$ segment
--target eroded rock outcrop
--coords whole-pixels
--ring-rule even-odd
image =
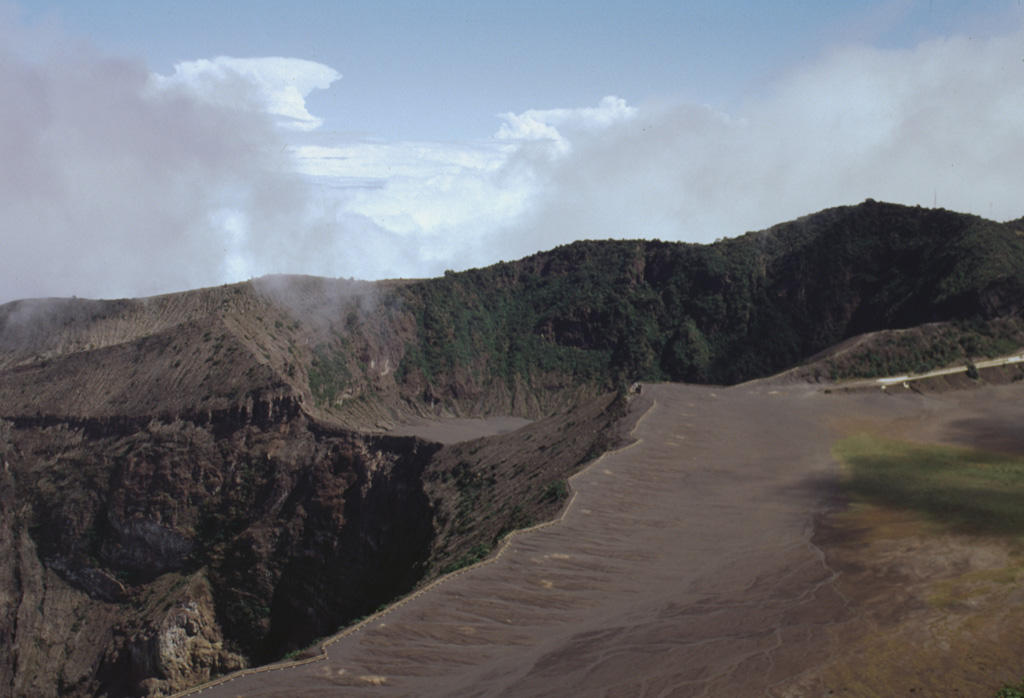
[[[433,535],[432,509],[423,491],[422,470],[438,447],[409,438],[366,437],[317,426],[300,417],[263,429],[251,425],[225,432],[187,422],[151,423],[144,428],[92,439],[76,426],[15,426],[7,420],[0,429],[0,557],[15,562],[0,571],[0,651],[0,694],[22,696],[161,695],[303,646],[411,588],[420,577]]]
[[[187,582],[187,589],[170,606],[163,617],[149,621],[134,635],[127,649],[131,667],[140,678],[138,685],[147,696],[172,693],[221,674],[245,668],[248,663],[245,657],[226,648],[209,584],[201,575],[197,575]]]
[[[1019,348],[1024,332],[1017,310],[1024,305],[1024,241],[1015,228],[941,210],[913,209],[867,201],[712,245],[635,241],[579,242],[521,260],[426,281],[362,283],[306,277],[276,278],[147,299],[104,301],[45,299],[0,305],[0,696],[153,696],[250,662],[264,662],[303,646],[407,591],[424,578],[478,559],[508,530],[544,520],[566,496],[564,478],[607,446],[617,410],[608,392],[638,380],[734,383],[788,368],[858,333],[886,330],[900,339],[864,355],[870,371],[936,365]],[[420,417],[510,415],[539,420],[523,433],[450,448],[380,435],[390,427]],[[905,342],[904,328],[942,322],[949,341]]]

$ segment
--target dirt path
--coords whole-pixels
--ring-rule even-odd
[[[837,572],[840,561],[850,571],[868,569],[856,557],[827,554],[814,543],[815,524],[834,500],[837,470],[829,454],[837,422],[865,419],[923,424],[917,415],[930,413],[929,398],[913,395],[825,395],[805,387],[752,384],[727,390],[667,385],[644,389],[656,402],[636,431],[640,441],[630,449],[604,458],[572,483],[577,495],[561,523],[516,538],[498,561],[453,578],[329,646],[326,660],[239,678],[201,691],[203,698],[233,696],[731,696],[888,695],[844,692],[851,679],[843,668],[856,665],[849,650],[877,626],[877,616],[864,612],[864,602]],[[850,540],[832,538],[841,549]],[[862,582],[880,583],[869,574]]]

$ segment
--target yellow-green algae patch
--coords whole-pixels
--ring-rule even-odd
[[[837,629],[838,651],[820,673],[823,684],[841,695],[857,698],[879,698],[905,694],[992,697],[1003,682],[1015,680],[1024,647],[1024,466],[1024,457],[944,445],[915,443],[861,434],[843,439],[833,447],[833,455],[842,465],[849,506],[834,515],[832,523],[852,536],[844,547],[830,551],[833,562],[846,570],[846,591],[861,616],[846,636]]]
[[[832,449],[834,456],[844,465],[846,489],[853,498],[868,503],[918,512],[940,527],[963,533],[998,535],[1024,539],[1024,457],[986,451],[942,445],[912,443],[865,434],[860,434],[840,440]]]

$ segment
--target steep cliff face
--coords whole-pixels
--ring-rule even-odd
[[[20,302],[0,307],[0,559],[15,561],[0,572],[0,597],[8,601],[0,615],[0,696],[156,696],[299,649],[398,596],[496,532],[484,527],[439,535],[453,507],[432,482],[438,444],[350,430],[388,426],[414,415],[510,413],[538,415],[559,400],[567,406],[595,391],[583,386],[538,400],[533,383],[466,374],[464,382],[446,378],[420,384],[396,373],[416,337],[415,315],[399,303],[384,304],[388,286],[292,277],[143,300],[103,301],[57,300]],[[543,485],[577,464],[590,445],[576,445],[550,473],[535,464],[532,483]],[[524,491],[525,512],[558,507]]]
[[[433,535],[432,512],[423,489],[422,470],[438,447],[409,438],[365,437],[324,428],[297,417],[266,428],[249,425],[221,432],[192,422],[153,422],[140,428],[93,437],[80,425],[34,426],[3,422],[0,456],[4,462],[0,493],[0,557],[13,561],[0,576],[0,596],[9,601],[0,617],[0,638],[4,638],[3,693],[14,695],[141,695],[180,688],[254,661],[264,661],[306,644],[411,588],[421,574]]]
[[[120,629],[124,636],[124,660],[119,654],[113,664],[114,669],[104,671],[107,686],[113,688],[121,684],[126,692],[150,695],[170,692],[247,666],[247,658],[227,648],[209,583],[203,575],[197,574],[186,580],[175,580],[182,588],[165,602],[160,612],[140,621],[135,627]]]
[[[862,357],[852,352],[819,367],[825,376],[931,364],[1018,346],[1024,334],[1018,315],[1024,304],[1024,240],[1015,228],[949,212],[907,208],[868,201],[711,245],[634,241],[581,242],[515,262],[425,281],[368,284],[303,277],[275,278],[136,301],[36,300],[0,305],[0,561],[0,696],[155,696],[298,649],[438,574],[483,556],[508,530],[543,520],[561,507],[567,476],[610,444],[623,404],[609,392],[637,378],[734,383],[787,368],[857,333],[887,329]],[[515,434],[450,446],[384,435],[388,428],[419,416],[482,416],[496,413],[538,420]],[[940,324],[914,335],[892,332],[927,322]]]

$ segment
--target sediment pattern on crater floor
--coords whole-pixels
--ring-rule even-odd
[[[857,614],[834,583],[837,575],[811,539],[815,517],[824,511],[836,472],[828,449],[834,434],[823,419],[829,412],[870,409],[893,417],[913,411],[918,398],[879,400],[860,396],[826,396],[805,388],[774,390],[765,385],[724,389],[665,385],[648,389],[656,404],[637,428],[635,447],[605,457],[572,482],[578,496],[560,524],[515,537],[500,560],[449,580],[328,646],[326,659],[300,667],[243,677],[201,691],[203,696],[315,695],[331,686],[344,686],[346,695],[402,696],[731,695],[771,692],[828,663],[835,649],[829,628],[856,620]]]

